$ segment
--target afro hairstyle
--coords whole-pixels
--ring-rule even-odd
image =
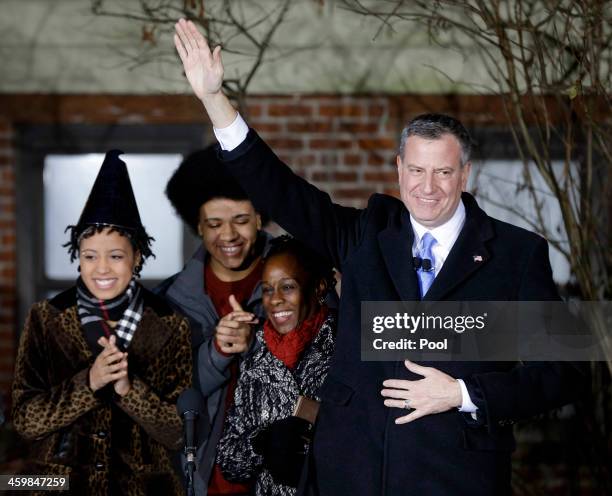
[[[220,160],[217,154],[216,145],[212,145],[204,149],[196,151],[186,156],[167,184],[166,195],[180,217],[193,231],[197,236],[200,210],[202,205],[210,200],[218,198],[224,198],[238,201],[249,200],[248,196]]]

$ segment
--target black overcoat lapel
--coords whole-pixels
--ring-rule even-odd
[[[420,299],[420,292],[416,274],[413,264],[412,248],[414,236],[408,212],[404,211],[401,215],[401,222],[396,223],[389,226],[378,234],[378,241],[385,264],[399,296],[402,301],[412,301]]]
[[[474,199],[469,195],[464,194],[462,198],[466,209],[466,221],[442,268],[423,300],[430,301],[436,301],[443,300],[448,293],[463,282],[475,272],[485,265],[491,256],[484,243],[494,236],[492,224],[489,218],[477,205]]]

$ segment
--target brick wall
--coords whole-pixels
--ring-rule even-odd
[[[498,126],[504,123],[504,114],[501,99],[495,97],[447,96],[416,96],[412,97],[386,96],[260,96],[251,98],[248,103],[248,121],[266,140],[275,151],[294,171],[330,194],[335,201],[360,208],[374,191],[398,196],[395,162],[399,133],[409,119],[423,112],[447,112],[457,116],[468,126]]]
[[[397,179],[394,168],[397,131],[396,112],[390,100],[380,97],[294,97],[280,98],[261,97],[251,100],[249,108],[249,121],[284,161],[292,166],[295,172],[330,193],[335,200],[347,205],[362,206],[366,198],[374,191],[397,194]]]
[[[12,378],[15,349],[16,303],[16,244],[15,179],[14,154],[12,147],[12,127],[11,123],[0,118],[0,392],[6,393]]]

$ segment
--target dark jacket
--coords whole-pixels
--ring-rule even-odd
[[[335,205],[327,195],[300,178],[284,165],[252,130],[239,148],[221,154],[259,212],[266,213],[287,231],[330,259],[343,275],[336,350],[327,379],[321,391],[323,403],[320,410],[313,445],[311,489],[324,496],[341,494],[362,495],[501,495],[510,493],[510,455],[515,445],[510,421],[529,417],[574,400],[584,383],[584,376],[571,364],[529,363],[519,367],[512,363],[474,362],[422,362],[466,382],[470,395],[480,410],[478,423],[456,410],[427,416],[407,425],[395,425],[394,420],[406,411],[385,407],[381,396],[382,382],[390,378],[418,380],[401,362],[362,362],[360,354],[360,305],[362,301],[419,300],[419,289],[411,255],[414,236],[408,212],[400,200],[385,195],[373,194],[364,210]],[[551,271],[546,240],[535,234],[486,216],[471,195],[464,193],[462,199],[466,208],[466,222],[425,300],[546,300],[558,298]]]
[[[223,436],[219,442],[217,460],[227,480],[239,481],[256,480],[255,492],[259,496],[292,496],[296,492],[294,488],[276,483],[268,471],[262,467],[262,457],[253,451],[251,440],[259,431],[276,421],[291,416],[299,394],[320,401],[319,390],[328,372],[330,359],[333,352],[336,323],[335,314],[331,311],[320,330],[304,353],[295,369],[290,370],[268,350],[263,337],[263,329],[258,329],[257,338],[260,344],[258,350],[244,360],[241,365],[240,374],[234,397],[234,404],[227,415]]]
[[[31,309],[21,336],[13,386],[13,420],[17,432],[32,442],[32,461],[28,469],[30,474],[65,475],[70,476],[70,493],[77,495],[155,495],[182,494],[180,483],[171,466],[169,451],[181,447],[182,425],[175,404],[180,393],[191,385],[192,368],[189,325],[185,319],[177,315],[162,299],[144,289],[144,313],[127,350],[132,388],[125,397],[117,396],[109,386],[93,393],[88,384],[89,370],[95,359],[84,338],[76,305],[76,289],[72,288],[52,299],[35,304]]]

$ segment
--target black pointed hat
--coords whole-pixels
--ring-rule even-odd
[[[152,255],[150,245],[153,238],[149,237],[141,221],[136,201],[125,162],[118,157],[124,152],[115,149],[107,152],[77,224],[66,228],[71,230],[71,239],[67,244],[73,261],[78,251],[79,238],[84,231],[92,226],[101,228],[112,227],[128,235],[135,248],[139,250],[143,258]]]
[[[106,153],[105,158],[80,217],[77,226],[102,225],[111,225],[135,231],[139,228],[143,228],[128,172],[125,162],[118,157],[124,152],[118,150],[111,150]]]

